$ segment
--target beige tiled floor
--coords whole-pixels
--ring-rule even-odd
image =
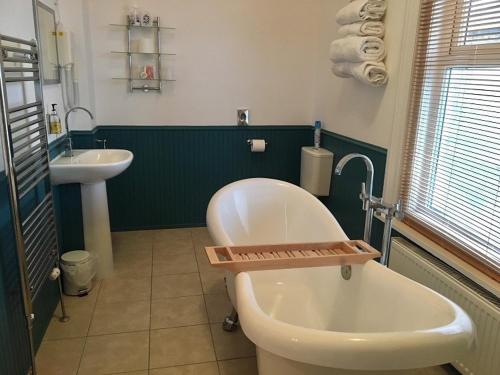
[[[239,331],[233,334],[223,332],[220,323],[231,307],[224,285],[223,272],[213,272],[202,251],[204,247],[212,244],[206,228],[187,229],[159,230],[113,233],[115,271],[112,278],[100,282],[87,297],[66,297],[65,301],[71,320],[67,323],[60,323],[56,315],[51,322],[37,357],[40,375],[126,374],[131,375],[209,375],[230,374],[257,375],[254,345]]]
[[[65,301],[71,320],[65,324],[58,321],[59,309],[51,322],[38,353],[37,360],[40,375],[115,375],[257,375],[257,369],[254,346],[244,335],[241,330],[231,333],[224,332],[221,327],[222,319],[232,309],[224,286],[224,274],[211,268],[203,251],[204,246],[211,245],[211,239],[206,228],[159,230],[113,233],[115,271],[112,278],[99,282],[87,297],[66,297]],[[418,375],[442,375],[450,373],[438,367],[419,371]]]

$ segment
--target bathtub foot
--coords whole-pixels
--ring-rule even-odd
[[[234,307],[230,315],[226,316],[224,322],[222,323],[222,327],[224,331],[231,332],[235,331],[238,327],[239,323],[238,314]]]

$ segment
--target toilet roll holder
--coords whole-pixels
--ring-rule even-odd
[[[247,139],[247,141],[246,141],[249,146],[252,146],[252,144],[254,140],[252,139]],[[265,140],[265,145],[268,146],[268,142],[266,141]]]

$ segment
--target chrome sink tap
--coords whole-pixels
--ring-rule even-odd
[[[86,112],[87,112],[91,119],[95,119],[92,113],[87,109],[83,107],[78,106],[72,108],[68,110],[65,116],[65,126],[67,139],[65,149],[64,156],[67,157],[72,157],[73,155],[73,148],[71,134],[69,124],[69,114],[74,111],[78,110],[82,110]]]
[[[367,171],[366,182],[362,183],[361,187],[361,191],[360,198],[363,203],[363,210],[366,211],[365,220],[363,241],[370,243],[371,231],[372,225],[373,211],[372,202],[373,198],[372,194],[373,184],[374,169],[372,161],[365,155],[356,153],[352,153],[345,156],[340,160],[335,169],[335,175],[341,175],[343,169],[346,164],[351,160],[357,158],[361,158],[365,163]]]

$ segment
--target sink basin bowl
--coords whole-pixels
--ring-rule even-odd
[[[53,160],[50,164],[51,181],[55,185],[73,183],[90,184],[100,182],[116,176],[124,171],[131,163],[133,159],[133,153],[127,150],[117,149],[94,149],[92,150],[74,150],[74,156],[70,157],[60,156]]]

